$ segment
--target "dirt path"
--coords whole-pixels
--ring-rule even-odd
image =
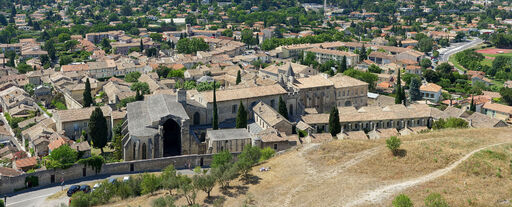
[[[364,192],[363,197],[357,199],[342,206],[348,207],[360,205],[365,204],[375,204],[379,203],[395,194],[400,192],[410,187],[433,180],[448,173],[456,167],[461,163],[469,158],[474,154],[484,149],[508,143],[510,142],[501,143],[485,146],[475,150],[467,154],[463,157],[445,168],[437,170],[429,174],[413,179],[407,181],[385,186],[365,193]]]

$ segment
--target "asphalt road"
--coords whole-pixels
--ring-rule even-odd
[[[64,187],[57,185],[46,186],[41,188],[37,188],[29,191],[8,195],[7,200],[7,205],[5,206],[12,207],[59,207],[61,203],[68,204],[69,198],[65,195],[57,199],[45,200],[50,196],[58,192],[62,189],[66,190],[72,185],[80,185],[89,183],[94,182],[98,182],[102,181],[106,179],[115,178],[121,178],[125,176],[134,175],[133,173],[131,174],[106,175],[94,176],[88,177],[84,179],[79,179],[69,182],[65,183]],[[183,170],[179,170],[176,172],[186,175],[192,175],[194,171],[187,169]]]
[[[439,62],[446,62],[449,60],[450,56],[457,53],[462,51],[476,46],[484,42],[480,39],[478,37],[467,42],[457,43],[452,43],[450,47],[440,49],[439,51],[440,53],[440,57]],[[464,72],[460,70],[457,71],[461,74],[465,73]]]

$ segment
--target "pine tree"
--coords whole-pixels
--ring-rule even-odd
[[[280,114],[287,119],[288,119],[288,112],[286,104],[280,95],[278,105],[278,110],[279,114]]]
[[[335,107],[333,107],[330,113],[329,120],[329,131],[332,136],[336,136],[337,134],[341,132],[341,125],[339,119],[339,112],[337,108]]]
[[[84,105],[84,107],[88,107],[92,105],[93,105],[93,100],[91,94],[91,88],[90,83],[88,78],[87,77],[85,85],[85,89],[83,93]]]
[[[411,101],[414,101],[421,100],[421,94],[419,89],[421,84],[419,79],[417,78],[412,78],[410,85],[409,93]]]
[[[396,96],[395,97],[395,104],[401,104],[402,102],[402,93],[401,80],[400,73],[401,73],[399,70],[397,78],[397,82],[395,92]]]
[[[216,94],[216,87],[213,88],[213,115],[212,120],[213,118],[212,125],[213,130],[217,130],[218,128],[218,113],[217,109]],[[213,85],[215,86],[215,82],[214,80]]]
[[[244,106],[242,102],[243,101],[240,101],[240,105],[238,109],[236,121],[236,128],[246,128],[247,126],[247,111],[246,111]]]
[[[476,105],[474,103],[474,97],[472,96],[470,107],[470,111],[475,112],[476,110]]]
[[[103,147],[105,147],[107,143],[108,131],[107,121],[100,107],[96,107],[94,111],[92,113],[90,117],[88,128],[89,137],[91,138],[93,147],[102,149],[101,150],[101,154],[103,154]]]
[[[241,74],[240,69],[237,73],[236,81],[236,85],[238,85],[241,81]]]

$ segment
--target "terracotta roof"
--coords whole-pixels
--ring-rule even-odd
[[[512,106],[502,105],[504,104],[500,104],[488,102],[483,105],[483,109],[495,111],[507,114],[512,114]]]
[[[63,110],[59,110],[55,113],[56,117],[55,117],[57,121],[63,122],[67,122],[83,120],[88,120],[95,109],[95,107],[86,107],[88,108],[73,109]],[[102,110],[104,116],[106,117],[111,116],[112,109],[108,106],[103,106],[99,108]]]
[[[268,125],[273,126],[283,121],[284,121],[290,124],[289,121],[271,107],[263,102],[259,102],[259,103],[255,105],[252,109],[254,112],[256,114],[264,120]]]
[[[23,173],[12,168],[0,167],[0,174],[1,176],[14,177],[22,174]]]
[[[420,91],[422,91],[437,92],[441,91],[442,87],[434,83],[428,83],[425,85],[420,86]]]
[[[363,132],[365,131],[346,131],[348,132],[343,132],[337,136],[341,136],[342,139],[351,139],[366,140],[368,139],[367,135]]]
[[[328,78],[334,85],[334,88],[355,87],[353,86],[364,86],[369,84],[365,82],[348,76],[340,74],[336,74],[335,76]]]
[[[70,143],[68,142],[70,141],[65,138],[60,137],[55,140],[51,141],[48,146],[49,149],[52,150],[53,150],[61,146]]]
[[[37,161],[36,157],[30,157],[28,158],[20,159],[15,161],[16,163],[16,167],[18,168],[22,168],[29,167],[37,165]]]
[[[266,96],[287,94],[287,92],[282,86],[275,84],[276,85],[261,86],[246,88],[235,89],[229,90],[220,90],[216,91],[216,96],[217,102],[228,101],[233,100],[253,98],[264,97]],[[199,94],[204,98],[207,103],[213,103],[213,91],[206,91]]]

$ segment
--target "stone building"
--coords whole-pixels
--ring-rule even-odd
[[[254,121],[260,128],[264,130],[269,128],[273,128],[288,135],[292,134],[292,123],[280,114],[273,108],[262,102],[260,102],[252,108],[254,115]]]
[[[432,108],[424,104],[414,104],[406,107],[400,104],[383,107],[363,107],[357,110],[353,107],[339,107],[339,117],[342,128],[345,131],[364,131],[368,132],[375,129],[394,128],[398,130],[408,127],[423,126],[431,126],[432,122]],[[329,114],[325,113],[323,114],[308,114],[302,117],[302,120],[307,124],[314,128],[319,133],[328,132]]]
[[[233,129],[208,130],[206,134],[206,142],[208,146],[207,149],[207,153],[218,153],[226,150],[230,152],[242,152],[244,148],[247,144],[252,144],[252,138],[250,133],[244,128],[236,128]]]
[[[58,132],[64,131],[64,135],[74,140],[78,138],[82,135],[82,130],[87,132],[88,128],[88,124],[90,117],[92,113],[95,109],[95,107],[86,107],[88,108],[73,109],[63,110],[59,110],[54,114],[54,118],[56,122],[56,128]],[[111,117],[112,109],[107,106],[100,107],[106,119],[109,133],[107,138],[110,139],[112,135],[112,122]]]
[[[189,134],[190,119],[185,110],[184,105],[186,102],[186,94],[182,91],[178,91],[177,96],[161,94],[147,97],[144,101],[133,102],[127,105],[127,119],[123,124],[123,141],[124,161],[144,159],[150,159],[169,156],[198,153],[199,140],[194,140]]]

